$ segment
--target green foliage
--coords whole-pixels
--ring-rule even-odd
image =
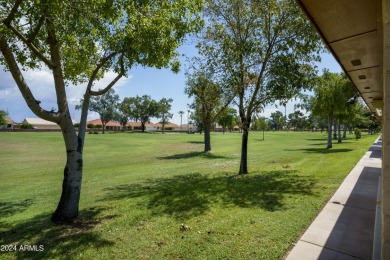
[[[149,120],[153,117],[157,117],[158,116],[159,108],[158,102],[154,100],[149,96],[148,95],[144,95],[141,97],[137,95],[136,97],[125,98],[127,103],[128,103],[128,111],[130,112],[131,118],[132,118],[137,121],[140,121],[142,125],[142,131],[146,130],[145,129],[145,124],[151,121]]]
[[[90,128],[95,128],[95,125],[93,124],[87,124],[87,128],[92,129]]]
[[[193,97],[194,101],[188,106],[195,111],[196,116],[202,123],[205,126],[211,127],[217,117],[230,102],[232,100],[228,98],[221,85],[215,79],[216,74],[214,72],[213,68],[199,60],[195,59],[192,71],[188,71],[186,74],[187,79],[186,84],[185,92],[190,98]]]
[[[281,111],[276,111],[272,113],[271,112],[270,118],[270,122],[272,130],[277,130],[275,131],[282,130],[286,123],[286,121],[285,117]]]
[[[351,105],[347,103],[348,99],[355,94],[356,90],[350,81],[344,73],[332,73],[325,69],[322,76],[318,80],[318,85],[314,89],[314,97],[309,101],[311,102],[309,108],[313,113],[315,115],[321,115],[328,116],[329,113],[333,113],[335,115],[341,115],[347,113],[348,110],[351,109]]]
[[[353,126],[359,128],[364,129],[370,128],[370,127],[372,123],[371,116],[372,112],[369,109],[365,104],[363,104],[361,100],[357,100],[353,106],[352,113],[347,122],[351,124]]]
[[[354,128],[354,131],[355,139],[358,140],[361,138],[362,134],[360,129],[358,128]]]
[[[351,105],[346,102],[355,94],[356,90],[351,82],[344,73],[332,73],[327,70],[324,70],[322,75],[317,80],[318,85],[314,89],[314,96],[307,102],[309,103],[308,108],[312,111],[313,115],[320,116],[328,118],[327,127],[328,125],[328,139],[327,148],[332,148],[331,128],[334,123],[333,120],[336,119],[339,121],[344,120],[350,116],[352,109]]]
[[[33,126],[31,124],[27,123],[22,123],[20,127],[22,128],[20,129],[33,129]]]
[[[173,71],[178,71],[179,67],[176,50],[183,41],[186,34],[197,31],[202,25],[199,12],[202,6],[202,1],[198,0],[168,1],[170,0],[154,1],[149,0],[143,1],[122,0],[116,1],[96,1],[92,0],[71,2],[65,1],[40,1],[28,0],[21,3],[12,24],[21,34],[28,38],[36,28],[39,29],[32,42],[44,56],[49,56],[50,51],[47,44],[47,28],[54,29],[61,47],[60,51],[65,79],[77,84],[89,80],[93,68],[105,55],[117,52],[122,54],[103,66],[100,76],[109,69],[120,72],[122,64],[126,68],[131,68],[137,65],[161,68],[171,67]],[[16,56],[18,63],[27,68],[39,68],[41,65],[39,57],[27,46],[21,43],[21,39],[6,27],[7,23],[3,22],[0,30],[5,36]],[[2,0],[1,5],[0,20],[3,21],[11,11],[14,5],[12,1]],[[41,18],[48,18],[42,20],[45,26],[39,27]],[[0,58],[0,63],[5,64],[4,59]]]
[[[264,117],[258,117],[260,118],[255,118],[252,123],[251,128],[252,130],[259,131],[266,131],[270,130],[270,126],[268,120]]]
[[[165,129],[165,125],[169,123],[169,118],[170,120],[173,116],[173,114],[169,113],[170,110],[172,105],[171,104],[173,101],[173,99],[169,98],[170,99],[164,98],[163,98],[158,102],[157,107],[158,105],[157,111],[157,115],[156,117],[161,119],[160,123],[163,125],[163,132]]]
[[[76,123],[75,122],[74,127],[78,128],[80,125],[80,123]]]
[[[131,118],[132,116],[131,100],[130,99],[126,97],[127,98],[124,98],[122,102],[116,104],[117,109],[114,115],[114,119],[119,122],[122,126],[123,130],[125,129],[126,125]]]
[[[98,96],[93,96],[90,100],[89,111],[92,111],[98,113],[104,127],[109,121],[114,120],[116,111],[118,100],[119,102],[119,95],[115,94],[115,90],[110,88],[107,92],[102,95]],[[76,109],[81,109],[83,105],[83,104],[84,99],[80,100],[80,105],[76,105]]]
[[[205,56],[204,61],[216,71],[219,84],[225,88],[225,92],[232,93],[236,96],[234,101],[238,106],[243,134],[240,169],[239,174],[248,174],[247,161],[247,137],[253,115],[259,112],[267,105],[283,99],[287,100],[299,93],[301,89],[311,88],[316,74],[311,62],[319,59],[318,53],[323,47],[318,36],[294,0],[277,0],[257,1],[231,0],[227,1],[213,0],[208,0],[205,7],[206,21],[206,27],[202,33],[202,38],[198,46],[200,55]]]
[[[232,131],[234,129],[235,123],[235,118],[237,114],[237,113],[236,109],[228,107],[225,107],[217,118],[217,123],[223,127],[223,131],[225,131],[226,128],[230,130],[228,131]]]
[[[6,118],[8,115],[6,111],[0,110],[0,126],[6,126],[7,124]]]
[[[292,113],[288,115],[289,121],[289,125],[293,127],[295,132],[297,130],[301,130],[305,129],[306,126],[308,126],[308,122],[306,116],[299,110],[297,110]]]

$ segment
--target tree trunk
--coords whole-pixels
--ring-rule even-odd
[[[337,139],[337,122],[334,122],[333,129],[333,139]]]
[[[345,123],[344,122],[343,133],[343,137],[342,138],[346,139],[346,137],[347,127]]]
[[[145,130],[145,123],[143,122],[141,122],[141,129],[143,133]]]
[[[328,129],[327,134],[328,132],[327,144],[327,148],[332,148],[332,129],[333,121],[332,123],[333,119],[333,113],[329,113],[328,116]]]
[[[163,114],[162,119],[162,134],[164,134],[165,128],[165,114]]]
[[[242,138],[241,157],[240,166],[239,175],[248,173],[247,160],[248,142],[248,138],[249,132],[247,127],[243,127],[242,131],[243,133]]]
[[[78,213],[80,196],[82,179],[83,160],[82,157],[84,138],[77,137],[75,129],[68,124],[68,127],[61,125],[61,127],[66,147],[67,161],[64,170],[64,175],[61,198],[57,207],[51,218],[54,223],[61,223],[68,222],[78,217]]]
[[[204,148],[204,152],[209,152],[211,151],[211,147],[210,132],[210,125],[208,124],[204,124],[204,143],[205,147]]]
[[[105,134],[105,123],[102,123],[102,134]]]
[[[342,142],[341,135],[341,127],[340,120],[337,121],[338,136],[338,143],[341,143]]]
[[[67,222],[77,218],[78,214],[79,203],[81,187],[82,177],[82,154],[76,151],[72,151],[67,153],[67,162],[64,171],[64,177],[62,187],[62,191],[61,198],[56,210],[53,214],[51,218],[53,222],[58,223]]]
[[[264,128],[263,131],[263,141],[265,140],[264,136],[265,138],[264,133]]]

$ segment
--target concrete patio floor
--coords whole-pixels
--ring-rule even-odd
[[[382,139],[379,137],[348,175],[338,189],[306,231],[299,240],[286,258],[288,260],[335,259],[372,259],[377,198],[378,184],[381,172],[381,159]]]

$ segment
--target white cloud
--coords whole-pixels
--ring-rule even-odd
[[[5,98],[10,95],[12,94],[10,93],[12,93],[10,89],[3,89],[5,90],[0,90],[0,99]]]
[[[57,108],[57,99],[54,86],[54,82],[52,72],[44,67],[39,70],[28,70],[22,73],[26,82],[30,88],[35,98],[40,101],[43,108],[50,110],[52,107]],[[31,112],[28,108],[14,80],[11,75],[11,73],[2,71],[4,67],[0,65],[0,79],[1,77],[0,86],[0,109],[5,109],[9,110],[11,116],[15,117],[15,120],[20,121],[28,115],[31,116]],[[80,119],[80,111],[75,110],[75,105],[78,104],[83,97],[87,83],[84,83],[79,85],[70,85],[66,87],[68,103],[72,118],[77,121]],[[94,89],[104,88],[118,75],[114,72],[109,70],[102,79],[96,82]],[[122,78],[115,84],[114,89],[117,90],[128,83],[132,76],[127,77],[129,78]],[[89,111],[88,119],[94,119],[99,116]]]

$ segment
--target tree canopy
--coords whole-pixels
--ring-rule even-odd
[[[347,103],[348,99],[355,94],[356,90],[350,81],[344,73],[332,73],[325,69],[322,76],[318,79],[316,87],[314,89],[314,95],[309,102],[310,102],[310,109],[314,115],[320,115],[328,117],[328,135],[327,148],[332,148],[332,142],[331,138],[332,128],[334,121],[333,121],[335,117],[345,114],[350,108],[351,110],[351,105]]]
[[[0,126],[6,126],[7,124],[6,118],[8,115],[8,113],[6,111],[2,110],[0,110]]]
[[[139,66],[162,68],[170,67],[177,72],[179,68],[177,48],[183,41],[188,33],[196,32],[203,23],[199,13],[203,5],[201,0],[160,1],[144,0],[135,1],[131,0],[104,1],[88,0],[83,1],[21,0],[11,1],[0,0],[0,50],[2,54],[0,62],[12,75],[27,104],[34,114],[49,121],[57,123],[62,129],[67,157],[61,198],[52,220],[56,222],[68,221],[77,217],[81,186],[83,161],[83,151],[87,117],[91,96],[98,96],[104,94],[122,77],[127,75],[129,69]],[[36,98],[23,76],[22,70],[39,69],[43,67],[51,70],[53,75],[53,86],[56,94],[58,108],[50,110],[46,109],[44,104]],[[82,108],[79,131],[75,131],[69,109],[65,86],[71,84],[84,83],[85,91]],[[117,77],[100,91],[93,89],[94,83],[109,71],[117,72]]]
[[[194,97],[194,101],[188,106],[195,111],[197,118],[201,121],[204,132],[204,145],[205,143],[204,152],[211,152],[211,146],[210,133],[212,125],[225,108],[230,104],[232,97],[230,97],[223,91],[223,87],[215,80],[215,75],[213,67],[206,63],[198,63],[200,67],[196,67],[196,62],[191,73],[190,71],[186,73],[187,79],[185,93],[190,97]]]
[[[146,131],[145,130],[145,124],[149,122],[152,117],[156,117],[158,116],[159,108],[158,102],[152,99],[150,96],[146,95],[141,96],[141,97],[137,95],[136,97],[132,97],[128,98],[129,101],[131,117],[135,120],[141,122],[142,132]]]
[[[157,112],[157,117],[161,119],[160,123],[162,124],[162,133],[164,133],[165,129],[165,125],[169,123],[169,118],[170,120],[173,116],[174,115],[168,112],[171,110],[171,104],[173,101],[173,99],[169,98],[170,99],[164,98],[163,98],[158,102],[157,107],[158,105]]]
[[[281,111],[276,111],[272,113],[271,112],[270,118],[270,122],[272,126],[272,130],[279,131],[277,130],[282,130],[285,125],[286,125],[286,121],[285,117]]]
[[[293,0],[278,0],[256,1],[233,0],[229,1],[215,0],[208,0],[205,9],[207,20],[206,28],[203,32],[199,47],[199,53],[207,58],[207,62],[215,67],[223,86],[226,86],[226,91],[230,91],[236,95],[234,102],[238,107],[243,133],[241,159],[239,174],[248,174],[247,162],[248,132],[253,115],[263,109],[266,105],[284,98],[288,99],[298,93],[301,88],[311,88],[311,80],[315,75],[312,62],[319,60],[318,52],[323,48],[320,40],[308,21],[303,15],[299,8]]]
[[[89,110],[95,112],[99,114],[99,117],[102,123],[102,127],[103,135],[105,132],[105,128],[107,123],[112,120],[115,119],[117,107],[117,104],[119,100],[119,95],[115,93],[115,89],[111,89],[102,95],[98,96],[93,96],[90,101]],[[83,98],[80,102],[81,104],[76,106],[76,109],[81,109],[83,102]]]

